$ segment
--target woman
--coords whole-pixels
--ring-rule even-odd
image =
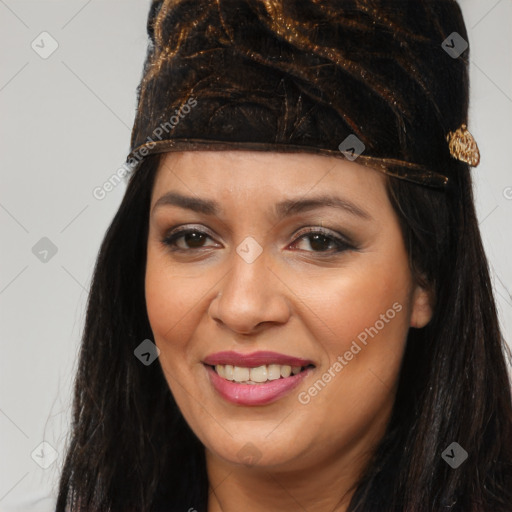
[[[454,0],[311,2],[236,1],[153,1],[148,20],[149,45],[128,161],[133,167],[125,197],[103,241],[93,279],[77,378],[71,439],[61,479],[57,510],[165,511],[298,510],[350,512],[512,511],[512,404],[501,335],[473,203],[470,167],[479,164],[478,148],[467,129],[468,61],[467,36],[460,10]]]

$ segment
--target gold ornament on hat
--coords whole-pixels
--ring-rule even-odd
[[[476,142],[474,138],[468,130],[466,125],[462,124],[460,128],[453,132],[449,132],[446,137],[449,144],[450,153],[453,157],[474,167],[478,166],[480,159],[480,153]]]

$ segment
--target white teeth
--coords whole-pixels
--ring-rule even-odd
[[[267,379],[267,367],[265,365],[254,368],[250,368],[250,379],[254,382],[265,382]]]
[[[297,375],[301,370],[301,366],[296,366],[273,364],[268,365],[263,365],[253,368],[242,367],[230,365],[216,365],[215,370],[219,376],[231,381],[249,384],[256,384],[288,377],[291,375]]]
[[[234,366],[233,373],[233,380],[237,382],[241,382],[249,380],[250,373],[250,369],[242,367]]]
[[[281,369],[280,365],[274,364],[272,364],[267,366],[267,379],[270,380],[276,380],[280,378],[281,376]]]
[[[225,365],[224,368],[224,378],[228,380],[233,381],[234,379],[234,367],[231,365]]]
[[[284,378],[286,378],[290,376],[291,372],[291,366],[287,365],[283,365],[285,366],[281,366],[281,376]]]

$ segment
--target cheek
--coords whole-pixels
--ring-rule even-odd
[[[197,308],[193,307],[198,304],[201,296],[204,292],[205,282],[199,282],[194,287],[182,276],[178,275],[163,255],[156,250],[148,246],[148,253],[145,280],[145,292],[147,312],[151,327],[155,338],[155,342],[162,354],[161,363],[165,367],[166,361],[173,360],[165,355],[181,352],[181,358],[187,350],[187,342],[194,325],[197,321]]]
[[[358,259],[358,263],[344,269],[339,269],[327,279],[315,280],[301,280],[301,286],[295,290],[307,307],[302,314],[302,318],[309,318],[308,329],[312,332],[323,353],[322,371],[331,370],[331,376],[327,375],[330,390],[326,393],[312,390],[312,394],[318,397],[318,407],[323,401],[330,402],[336,395],[346,408],[353,408],[354,413],[371,415],[389,395],[389,391],[394,387],[399,371],[409,327],[412,280],[406,255],[397,242],[396,249],[374,253]],[[319,384],[318,391],[323,388]]]
[[[322,279],[303,279],[295,281],[294,292],[308,308],[309,314],[305,308],[302,317],[309,318],[312,325],[310,329],[318,334],[317,339],[323,340],[331,356],[336,352],[344,350],[346,345],[363,333],[377,323],[378,330],[389,334],[408,331],[408,314],[411,297],[411,280],[406,261],[403,267],[390,259],[379,258],[372,261],[361,261],[358,265],[345,269],[341,268]]]
[[[402,319],[406,316],[404,312],[408,310],[408,305],[410,298],[410,284],[408,272],[394,266],[379,265],[375,267],[370,266],[355,272],[343,281],[334,295],[339,311],[347,327],[352,326],[357,327],[356,331],[351,330],[350,335],[356,336],[380,320],[387,326],[391,327],[397,323],[403,327]],[[401,310],[402,315],[396,315],[397,309]],[[398,320],[398,322],[387,322],[388,317],[391,320]],[[382,325],[379,321],[378,328],[382,331]],[[334,311],[330,312],[334,318]],[[399,304],[392,308],[395,303]]]
[[[408,331],[409,274],[407,270],[398,271],[394,263],[389,269],[382,261],[374,266],[366,264],[359,269],[352,268],[344,275],[342,270],[337,277],[321,283],[303,282],[299,293],[304,298],[304,302],[314,314],[304,312],[303,318],[309,318],[309,328],[323,353],[322,364],[316,380],[299,389],[301,403],[306,404],[303,411],[310,418],[314,417],[322,425],[316,436],[332,446],[331,432],[339,432],[343,442],[350,440],[354,442],[370,426],[385,420],[394,400],[394,393]],[[388,272],[392,268],[396,269],[393,273]]]

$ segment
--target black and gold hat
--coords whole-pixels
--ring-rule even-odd
[[[138,106],[127,163],[135,170],[148,154],[172,151],[237,149],[313,153],[346,158],[414,183],[443,188],[461,165],[478,166],[479,155],[476,143],[467,129],[468,81],[468,50],[455,58],[442,45],[452,37],[453,27],[464,27],[460,8],[454,0],[283,0],[153,0],[147,24],[149,43],[142,80],[138,88]],[[455,41],[468,39],[464,30]]]

